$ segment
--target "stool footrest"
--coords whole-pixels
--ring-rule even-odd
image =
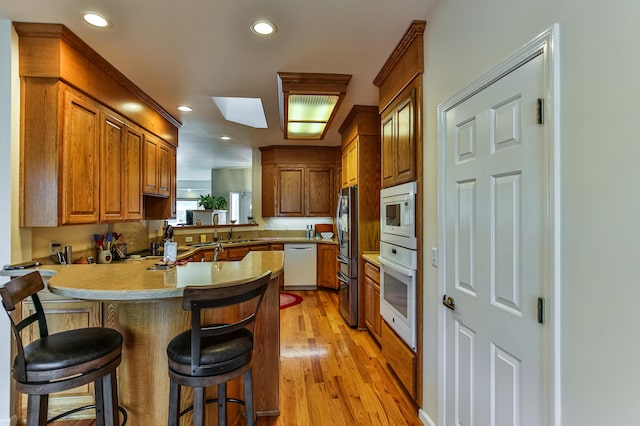
[[[62,413],[55,416],[47,420],[47,424],[55,422],[65,417],[76,413],[82,411],[96,408],[95,404],[92,404],[84,406],[75,408]],[[122,414],[123,418],[123,422],[122,422],[121,426],[125,426],[127,422],[128,418],[128,414],[126,410],[122,406],[118,406],[118,411]]]
[[[239,404],[244,406],[245,405],[245,401],[240,399],[234,398],[226,398],[227,402],[230,402]],[[179,414],[180,418],[181,417],[185,414],[191,411],[193,411],[193,405],[191,405],[183,409]],[[219,402],[217,398],[213,398],[211,399],[207,399],[204,405],[216,402],[215,403]]]

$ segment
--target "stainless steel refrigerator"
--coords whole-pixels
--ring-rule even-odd
[[[358,230],[357,223],[357,186],[341,189],[338,197],[337,220],[337,233],[339,245],[339,251],[338,255],[339,269],[338,273],[339,287],[338,291],[340,312],[347,323],[352,327],[357,326],[358,316],[358,257],[357,234]]]

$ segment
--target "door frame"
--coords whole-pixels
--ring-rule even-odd
[[[542,355],[545,365],[549,367],[548,371],[543,372],[547,389],[549,413],[549,425],[561,425],[561,284],[561,242],[560,149],[560,73],[559,24],[555,23],[550,27],[481,77],[448,100],[439,105],[437,109],[438,132],[438,244],[440,253],[446,253],[446,210],[445,166],[446,112],[465,101],[539,54],[544,56],[544,70],[545,110],[544,153],[547,170],[548,188],[546,188],[549,210],[545,213],[547,234],[544,239],[545,252],[543,276],[545,280],[544,291],[547,296],[545,325],[549,328],[547,341],[543,345],[547,352]],[[446,417],[446,320],[447,308],[441,305],[438,315],[438,425],[445,425]],[[438,298],[446,293],[446,256],[441,256],[438,268]]]

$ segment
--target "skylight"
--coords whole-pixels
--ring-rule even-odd
[[[261,99],[257,98],[227,97],[211,97],[226,120],[256,128],[267,128],[267,124]]]

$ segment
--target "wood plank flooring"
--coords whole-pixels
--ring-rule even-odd
[[[337,307],[337,295],[334,291],[291,291],[304,298],[301,304],[281,310],[281,335],[280,416],[258,418],[258,426],[373,425],[421,425],[417,415],[417,408],[398,383],[384,361],[380,349],[368,332],[350,329],[339,314]],[[56,422],[55,426],[90,426],[96,423],[92,420]]]

